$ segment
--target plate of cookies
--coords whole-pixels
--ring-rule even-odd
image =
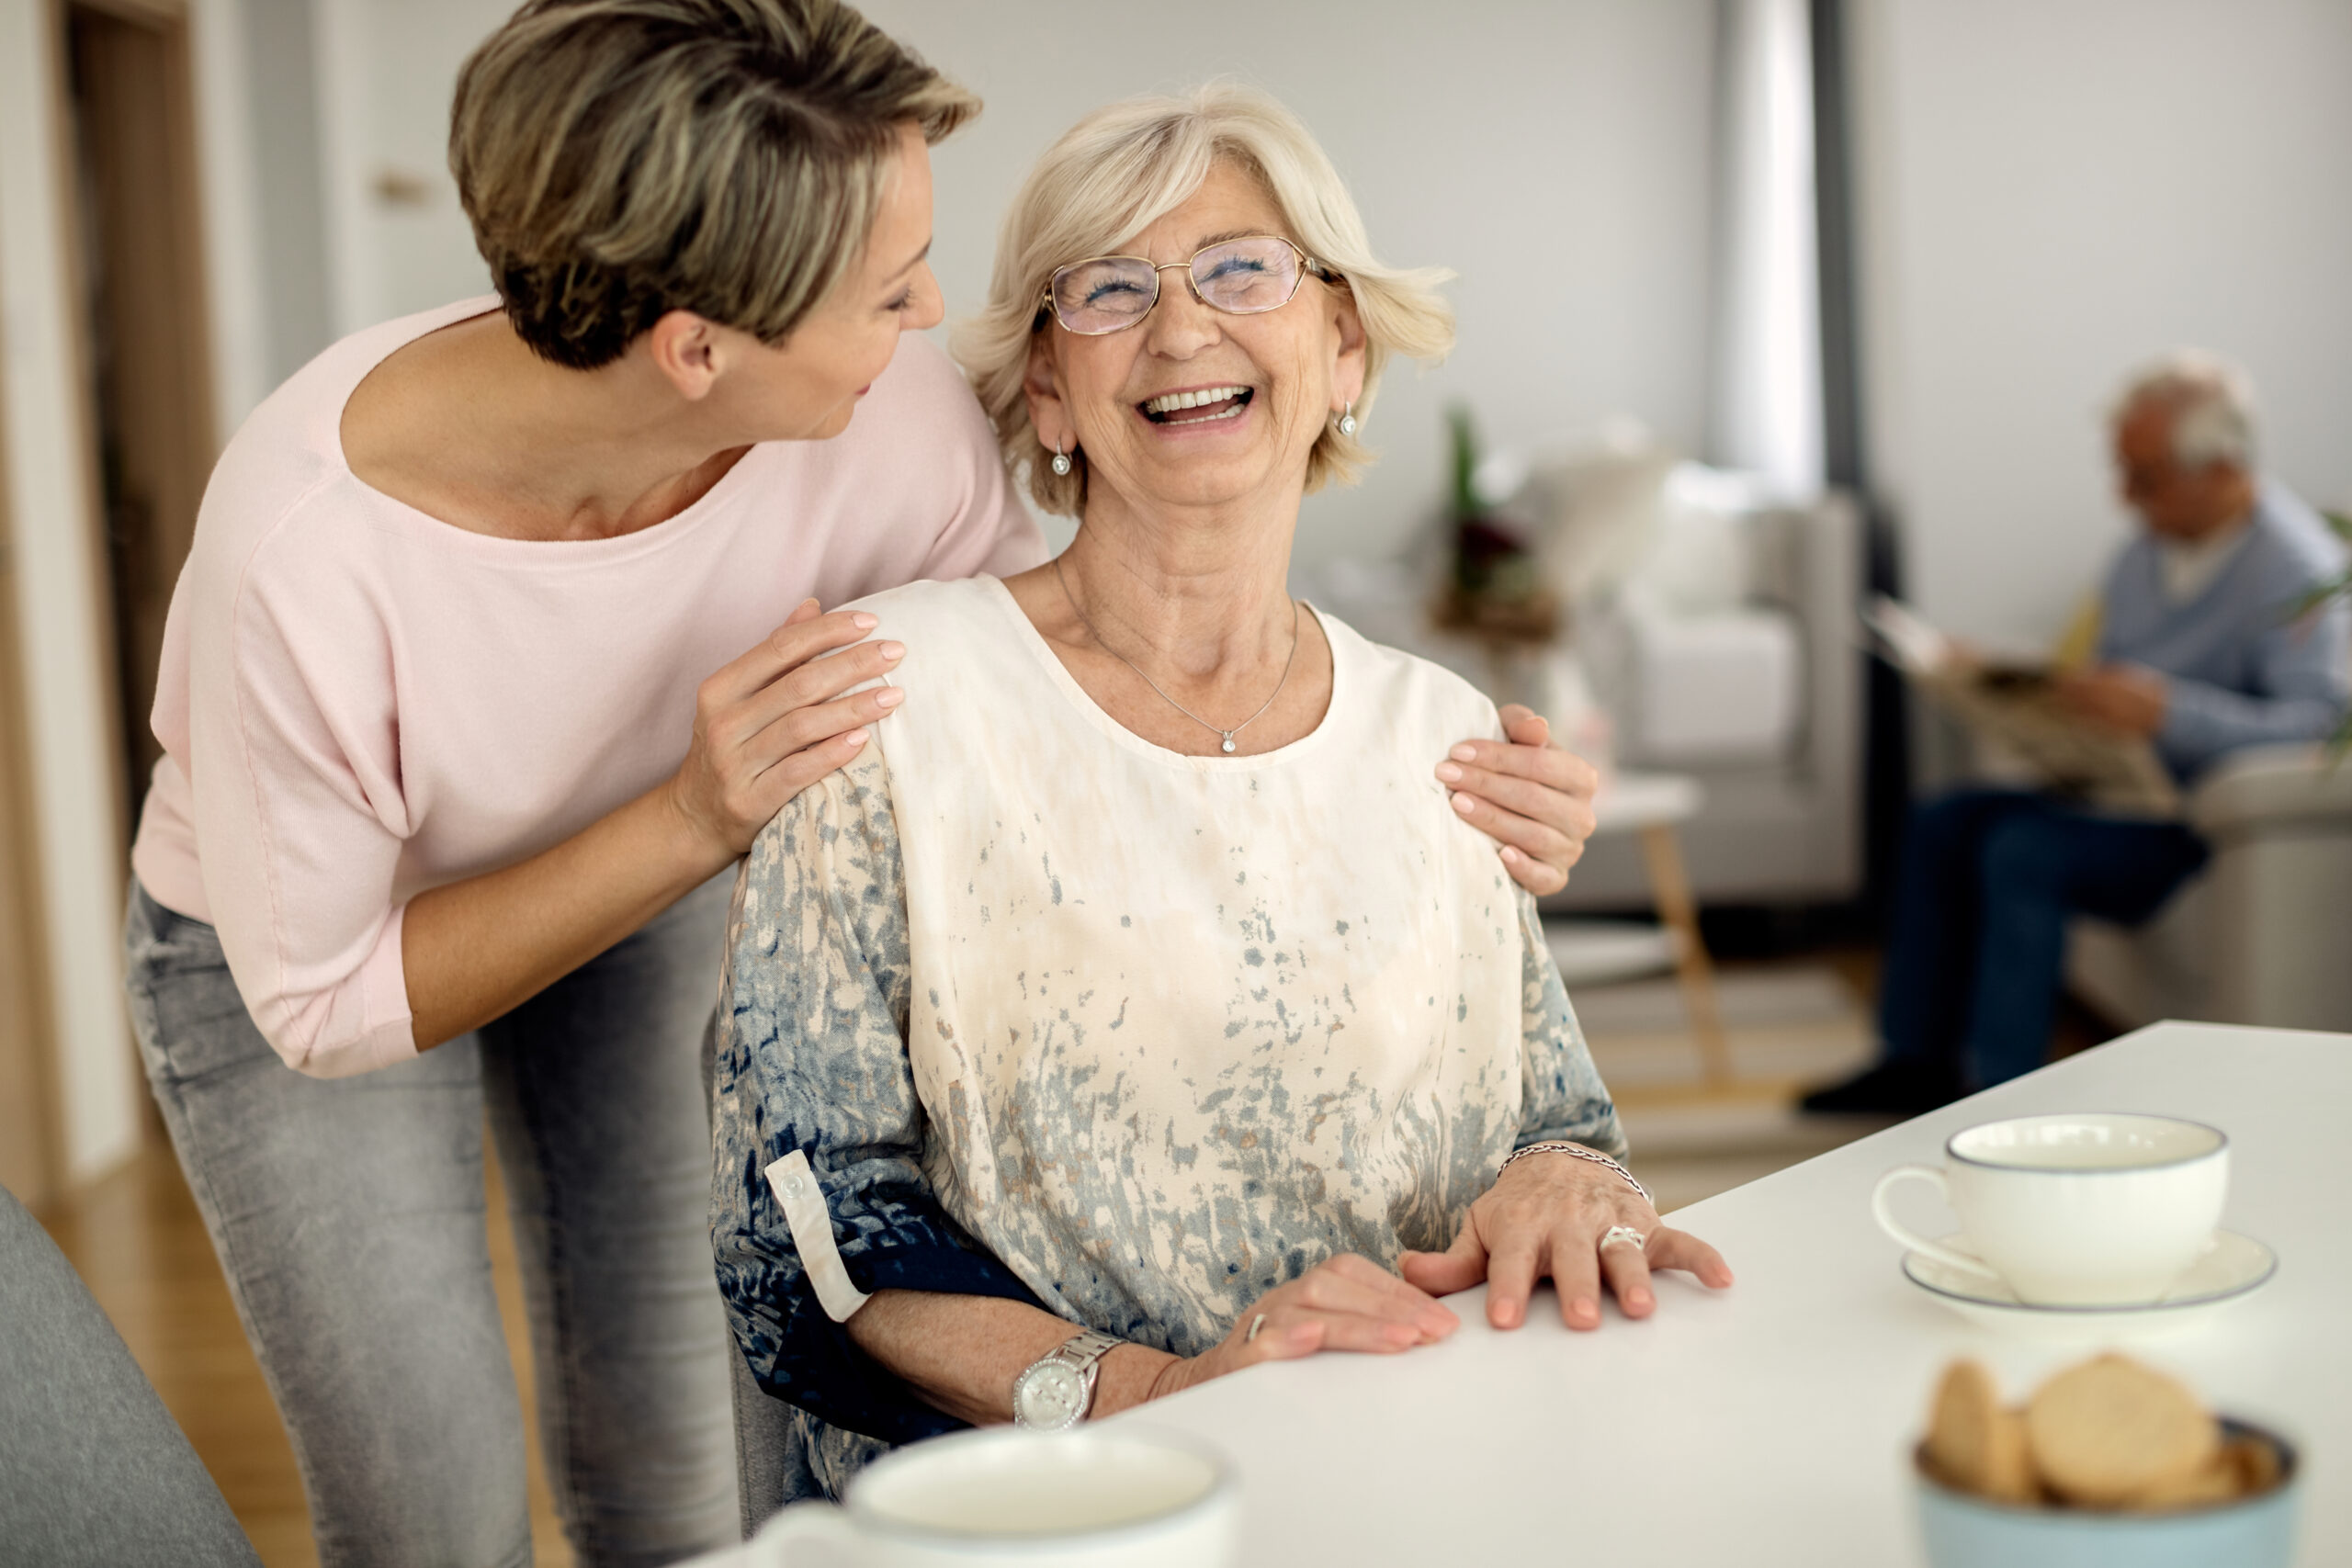
[[[2125,1356],[2109,1352],[2048,1378],[2023,1405],[2005,1404],[1993,1377],[1974,1360],[1958,1360],[1946,1370],[1935,1392],[1928,1430],[1915,1454],[1922,1526],[1933,1568],[2284,1568],[2291,1560],[2299,1496],[2297,1451],[2284,1438],[2252,1424],[2214,1415],[2181,1382]]]

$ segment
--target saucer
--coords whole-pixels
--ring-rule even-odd
[[[2179,1279],[2167,1294],[2153,1303],[2126,1305],[2037,1305],[2021,1303],[2005,1284],[1912,1251],[1905,1254],[1901,1269],[1911,1283],[1973,1323],[1998,1331],[2045,1339],[2132,1337],[2171,1333],[2206,1325],[2225,1307],[2256,1292],[2276,1274],[2277,1255],[2260,1241],[2227,1231],[2216,1231],[2212,1245]],[[1958,1235],[1942,1238],[1939,1245],[1959,1252],[1970,1251]]]

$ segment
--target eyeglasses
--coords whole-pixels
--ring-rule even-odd
[[[1290,302],[1308,273],[1329,283],[1340,276],[1288,241],[1275,236],[1249,236],[1210,244],[1184,262],[1157,265],[1143,257],[1118,255],[1092,258],[1061,267],[1053,274],[1040,301],[1039,326],[1048,310],[1065,330],[1078,335],[1105,335],[1135,326],[1145,319],[1159,299],[1159,275],[1166,270],[1184,270],[1193,296],[1208,308],[1237,315],[1266,312]]]

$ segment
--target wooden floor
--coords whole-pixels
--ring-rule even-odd
[[[316,1568],[306,1508],[293,1454],[237,1316],[204,1226],[170,1151],[159,1136],[130,1164],[40,1216],[45,1225],[88,1285],[196,1449],[268,1568]],[[490,1236],[495,1279],[524,1406],[530,1409],[532,1375],[513,1247],[492,1160]],[[573,1562],[541,1477],[536,1433],[526,1421],[535,1562],[541,1568]]]
[[[306,1568],[316,1562],[292,1454],[237,1319],[205,1231],[168,1148],[159,1142],[123,1169],[42,1217],[84,1278],[207,1464],[268,1568]],[[1883,1123],[1804,1121],[1780,1105],[1626,1112],[1640,1170],[1668,1212],[1801,1160]],[[1754,1069],[1830,1076],[1868,1056],[1867,975],[1840,964],[1725,966],[1723,1000],[1736,1055]],[[1696,1070],[1671,985],[1617,987],[1578,996],[1597,1061],[1612,1083]],[[529,1409],[531,1376],[513,1251],[492,1160],[492,1239],[494,1270],[525,1408]],[[533,1529],[538,1564],[571,1562],[542,1482],[534,1436],[531,1460]]]

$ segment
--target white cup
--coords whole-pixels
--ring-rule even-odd
[[[749,1553],[752,1568],[797,1568],[817,1562],[867,1568],[972,1568],[978,1564],[1033,1563],[1062,1568],[1222,1568],[1232,1560],[1238,1491],[1229,1462],[1187,1438],[1125,1427],[1045,1434],[1003,1427],[966,1433],[913,1445],[878,1460],[851,1481],[843,1506],[810,1502],[785,1509],[757,1533]],[[820,1541],[831,1550],[820,1556],[806,1549]]]
[[[2210,1126],[2173,1118],[2116,1113],[2069,1113],[2022,1118],[1969,1127],[1948,1140],[1944,1166],[1901,1166],[1885,1173],[1873,1191],[1873,1213],[1887,1234],[1917,1253],[2005,1282],[2022,1303],[2060,1306],[2140,1304],[2157,1300],[2211,1244],[2227,1191],[2227,1136]],[[1936,1185],[1954,1209],[1973,1257],[1917,1236],[1892,1217],[1888,1197],[1894,1186],[1912,1178]]]

